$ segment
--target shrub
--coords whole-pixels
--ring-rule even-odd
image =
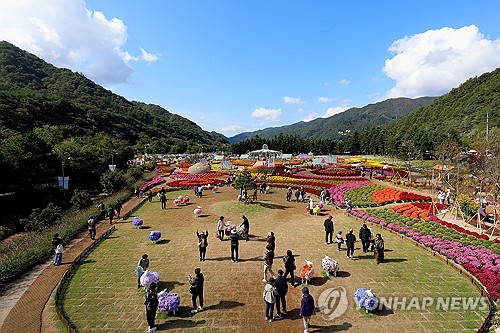
[[[76,189],[70,201],[73,206],[77,209],[83,209],[88,207],[92,204],[92,200],[89,192],[88,192],[84,190]]]
[[[107,193],[112,193],[117,192],[121,190],[126,186],[126,182],[123,176],[123,172],[117,170],[115,171],[108,171],[101,176],[100,182],[103,187],[104,191]]]
[[[56,206],[52,203],[49,203],[45,209],[41,210],[39,208],[33,209],[28,219],[20,219],[20,223],[24,228],[26,230],[40,231],[51,225],[55,224],[62,216],[62,211],[60,207]]]
[[[133,167],[131,168],[130,168],[128,173],[133,183],[134,182],[141,180],[143,176],[143,172],[141,168],[139,167]]]

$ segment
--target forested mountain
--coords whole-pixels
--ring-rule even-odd
[[[488,113],[489,130],[500,127],[500,67],[492,72],[486,73],[478,77],[471,78],[450,92],[437,99],[431,104],[418,110],[397,122],[390,129],[390,136],[395,146],[405,142],[409,142],[422,150],[431,149],[440,142],[446,139],[454,139],[463,145],[468,146],[475,141],[484,140],[486,136],[486,122]]]
[[[234,143],[257,136],[264,138],[270,139],[281,133],[286,134],[294,134],[299,133],[302,137],[315,139],[328,140],[337,139],[341,137],[337,132],[348,130],[352,132],[361,130],[381,125],[389,122],[393,122],[406,116],[416,110],[433,102],[437,97],[424,97],[416,99],[402,98],[389,99],[378,103],[370,104],[361,108],[352,108],[328,118],[320,118],[307,122],[302,121],[294,124],[278,127],[268,128],[252,132],[245,132],[229,138],[230,143]]]
[[[6,138],[16,134],[31,132],[34,128],[49,125],[55,126],[61,131],[64,138],[73,137],[83,137],[102,132],[116,139],[126,140],[131,146],[153,145],[152,151],[160,153],[179,153],[189,151],[198,151],[201,145],[206,149],[214,148],[227,142],[224,136],[204,131],[192,121],[170,112],[158,106],[129,101],[96,84],[79,73],[56,67],[29,53],[7,42],[0,42],[0,138]]]

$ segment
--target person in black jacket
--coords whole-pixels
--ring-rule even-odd
[[[371,231],[367,228],[366,224],[363,224],[359,231],[359,237],[362,243],[362,248],[364,253],[366,253],[368,250],[370,246],[371,240]]]
[[[328,215],[328,218],[324,221],[325,237],[325,244],[333,243],[333,239],[334,225],[332,219],[332,215]]]
[[[206,251],[206,250],[208,246],[208,231],[199,233],[197,229],[196,232],[196,234],[198,238],[198,244],[200,256],[200,261],[205,261]]]
[[[286,296],[288,289],[288,287],[286,279],[283,275],[284,271],[280,269],[279,271],[278,269],[278,276],[276,280],[275,281],[275,286],[278,292],[278,294],[276,300],[277,317],[280,318],[282,314],[285,315],[287,314],[286,307]],[[281,304],[282,310],[281,312],[280,306]]]
[[[148,326],[148,332],[152,332],[156,330],[155,321],[156,314],[158,306],[157,286],[156,283],[152,283],[147,291],[146,296],[145,304],[146,308],[146,314]]]
[[[204,277],[202,273],[200,268],[196,268],[194,272],[195,276],[194,278],[189,275],[189,282],[191,286],[190,288],[190,292],[192,295],[192,300],[193,310],[190,312],[194,314],[203,310],[203,295],[204,281]],[[200,305],[197,308],[197,298],[199,298]]]
[[[54,248],[55,255],[53,261],[54,265],[61,265],[62,261],[63,247],[63,240],[60,238],[58,233],[56,233],[51,241]]]
[[[347,257],[347,258],[351,258],[353,257],[354,249],[354,243],[356,242],[356,238],[354,234],[353,233],[353,229],[350,229],[348,234],[346,236]]]
[[[238,253],[239,241],[239,237],[235,229],[232,229],[231,232],[230,236],[231,252],[231,261],[234,262],[238,262]]]
[[[289,273],[291,277],[291,283],[290,283],[292,287],[295,287],[294,280],[294,272],[296,269],[295,260],[294,255],[293,255],[291,250],[287,250],[286,256],[284,257],[283,258],[285,268],[285,272],[284,277],[286,279]]]

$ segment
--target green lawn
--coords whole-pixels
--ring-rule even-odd
[[[150,269],[161,273],[161,287],[177,293],[181,296],[181,308],[178,316],[158,315],[159,329],[183,332],[246,332],[251,331],[302,332],[303,326],[297,312],[300,304],[300,288],[289,289],[287,297],[289,314],[285,319],[269,323],[264,321],[264,306],[262,298],[262,256],[265,245],[264,237],[271,229],[277,234],[275,272],[282,266],[280,257],[290,248],[297,256],[297,266],[299,270],[306,258],[315,264],[316,273],[311,286],[311,293],[317,300],[321,292],[330,287],[342,286],[347,290],[349,303],[346,313],[334,320],[325,320],[319,312],[312,319],[312,332],[330,332],[346,328],[350,332],[364,332],[371,330],[382,332],[476,332],[488,311],[443,311],[431,306],[425,310],[386,310],[368,314],[356,309],[352,296],[357,287],[372,288],[377,297],[478,297],[479,293],[465,277],[430,254],[395,235],[383,232],[387,250],[387,262],[377,265],[371,255],[363,254],[357,242],[356,260],[346,259],[344,251],[338,252],[335,245],[324,245],[323,216],[312,216],[305,214],[306,203],[286,203],[284,190],[258,197],[261,202],[247,205],[236,202],[237,190],[223,187],[219,193],[206,193],[206,197],[201,199],[194,198],[192,205],[172,208],[172,201],[167,202],[169,209],[161,211],[159,202],[147,203],[136,212],[150,229],[135,229],[129,221],[118,224],[115,232],[98,246],[81,264],[65,289],[63,305],[67,315],[80,332],[145,332],[147,328],[144,307],[144,291],[136,288],[135,266],[141,255],[148,252],[151,261]],[[229,242],[221,242],[214,237],[217,218],[222,215],[236,224],[240,223],[242,213],[249,217],[251,241],[240,243],[240,262],[231,264]],[[189,313],[191,306],[187,277],[196,267],[200,267],[205,275],[205,311],[193,315]],[[339,261],[341,276],[328,279],[322,276],[321,259],[326,254]],[[195,232],[197,228],[210,231],[206,262],[199,263]],[[338,210],[332,210],[336,231],[340,229],[346,233],[350,227],[359,230],[360,222],[348,217]],[[154,246],[146,237],[151,230],[160,230],[164,241]],[[203,216],[196,218],[192,212],[197,205],[203,206]],[[181,195],[192,195],[191,190],[169,194],[169,199]]]

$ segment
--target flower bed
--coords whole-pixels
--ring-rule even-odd
[[[350,190],[346,193],[344,195],[345,198],[349,198],[354,206],[359,207],[374,207],[379,205],[373,198],[373,193],[384,188],[382,185],[376,185],[371,183],[366,186],[358,187]]]
[[[165,180],[163,177],[159,176],[155,176],[154,178],[149,181],[142,184],[141,185],[139,188],[140,191],[145,191],[151,188],[152,187],[165,182]]]
[[[370,211],[371,215],[357,209],[350,212],[352,215],[370,222],[378,224],[405,235],[443,255],[461,265],[479,280],[486,288],[491,297],[496,300],[500,300],[500,244],[489,241],[479,239],[475,239],[470,236],[463,235],[455,231],[436,224],[430,225],[431,221],[420,220],[413,219],[399,215],[389,210]],[[379,217],[372,215],[381,215]],[[381,218],[387,216],[387,218]]]
[[[231,159],[230,161],[232,165],[239,166],[247,167],[252,166],[256,163],[256,160],[249,160]]]
[[[208,173],[195,174],[183,173],[178,173],[170,175],[169,178],[176,179],[196,180],[197,179],[209,179],[226,177],[227,175],[223,173],[219,172],[212,172]]]
[[[226,182],[225,181],[221,179],[217,179],[209,178],[211,179],[206,179],[200,178],[202,179],[195,179],[189,180],[191,179],[176,180],[168,183],[166,184],[170,187],[181,188],[190,188],[194,186],[207,185],[218,185],[223,184]]]
[[[415,202],[411,203],[402,204],[391,208],[390,209],[396,212],[412,218],[416,218],[429,219],[429,215],[434,215],[437,213],[433,207],[432,203],[422,202]],[[438,210],[442,210],[447,208],[447,206],[439,203],[435,203],[435,205]]]
[[[402,191],[395,188],[388,188],[390,187],[377,190],[372,194],[372,198],[378,205],[390,203],[394,202],[415,201],[431,201],[431,196],[425,196],[408,192]]]
[[[341,168],[334,168],[330,169],[323,169],[315,170],[311,171],[313,174],[331,176],[339,176],[343,177],[348,176],[360,176],[361,174],[360,170],[356,170]]]
[[[330,197],[333,201],[334,205],[341,207],[345,207],[345,199],[344,197],[345,193],[351,190],[359,187],[366,186],[371,184],[371,182],[367,180],[363,181],[346,183],[333,187],[331,187],[327,190],[330,192]]]

